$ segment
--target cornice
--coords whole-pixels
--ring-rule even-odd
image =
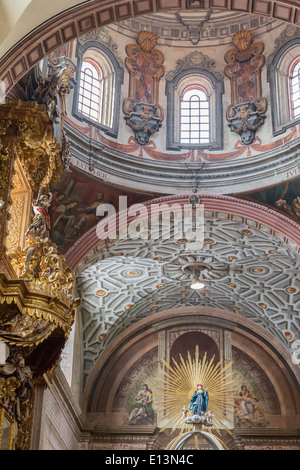
[[[270,228],[271,236],[278,239],[285,244],[294,246],[293,251],[298,252],[300,247],[300,227],[296,222],[269,207],[263,206],[254,202],[225,195],[201,195],[200,200],[204,207],[204,211],[212,211],[216,214],[223,211],[231,215],[231,217],[238,216],[242,217],[244,221],[243,223],[247,225],[247,219],[249,219]],[[96,256],[96,247],[101,243],[97,235],[97,228],[93,227],[74,243],[65,254],[67,262],[75,271],[82,270],[90,256]],[[145,208],[154,204],[171,203],[169,204],[183,203],[188,204],[190,196],[189,194],[163,196],[144,202]],[[117,224],[119,219],[119,214],[117,214]]]
[[[72,164],[94,177],[100,172],[105,175],[106,181],[118,185],[123,185],[125,180],[128,187],[134,190],[146,190],[150,192],[160,192],[165,194],[186,192],[190,188],[197,188],[198,193],[225,194],[239,193],[258,190],[265,187],[267,181],[272,181],[272,186],[295,178],[294,173],[300,165],[300,152],[299,148],[300,138],[281,146],[277,150],[273,150],[249,157],[217,162],[179,162],[156,160],[149,158],[143,158],[115,150],[95,141],[90,142],[67,125],[69,138],[72,150]],[[159,179],[159,188],[156,186]],[[90,169],[92,160],[92,171]]]

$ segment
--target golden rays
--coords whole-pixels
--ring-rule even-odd
[[[234,381],[232,377],[232,362],[228,363],[225,367],[221,367],[221,362],[215,363],[214,356],[208,362],[206,352],[201,360],[199,356],[199,349],[197,345],[193,359],[189,351],[186,362],[180,354],[180,359],[179,363],[172,359],[173,366],[164,361],[165,369],[160,371],[165,377],[157,379],[159,383],[156,388],[155,399],[157,411],[162,413],[164,422],[163,430],[171,427],[173,431],[179,428],[181,433],[185,431],[191,426],[184,422],[185,418],[185,411],[187,417],[192,414],[189,408],[191,398],[196,389],[197,384],[202,383],[204,391],[207,388],[209,396],[208,410],[212,412],[213,426],[203,428],[210,433],[214,429],[218,432],[222,428],[230,432],[229,426],[231,425],[233,417],[233,405],[236,395],[233,389]]]

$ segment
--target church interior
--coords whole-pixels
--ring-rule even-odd
[[[297,0],[63,0],[1,0],[0,5],[0,450],[160,451],[165,449],[216,450],[300,450],[300,83],[300,6]],[[199,391],[201,408],[192,401]]]

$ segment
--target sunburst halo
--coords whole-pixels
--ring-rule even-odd
[[[213,427],[204,429],[210,433],[214,429],[219,433],[222,428],[230,432],[229,426],[232,422],[234,397],[236,399],[236,394],[233,387],[236,386],[232,371],[232,362],[228,363],[225,367],[222,367],[221,362],[215,363],[215,355],[208,361],[206,352],[201,360],[198,346],[195,347],[195,352],[193,360],[189,351],[186,362],[181,355],[179,363],[172,357],[173,367],[163,360],[166,369],[160,371],[164,376],[164,378],[157,378],[158,384],[154,393],[157,411],[163,412],[165,423],[161,432],[167,428],[172,428],[172,432],[179,428],[181,433],[188,429],[190,425],[185,423],[185,417],[190,415],[189,407],[191,398],[196,389],[198,383],[202,383],[204,391],[207,388],[209,395],[208,410],[212,413],[213,419]]]

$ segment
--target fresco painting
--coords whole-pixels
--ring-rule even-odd
[[[63,175],[59,184],[51,185],[52,197],[52,203],[49,211],[50,215],[50,227],[52,239],[57,245],[59,252],[64,253],[72,246],[75,241],[92,228],[102,219],[97,216],[97,209],[100,204],[109,203],[115,207],[116,213],[118,210],[120,196],[127,196],[127,205],[129,208],[132,204],[142,202],[150,198],[146,194],[136,193],[115,188],[98,180],[91,180],[90,175],[86,175],[74,169]]]
[[[291,218],[300,224],[300,178],[297,178],[288,182],[256,192],[247,195],[243,194],[239,195],[239,197],[261,203]]]
[[[127,403],[128,419],[128,424],[133,425],[154,425],[156,417],[154,400],[153,395],[157,386],[158,363],[155,363],[151,365],[137,381],[133,387]]]

